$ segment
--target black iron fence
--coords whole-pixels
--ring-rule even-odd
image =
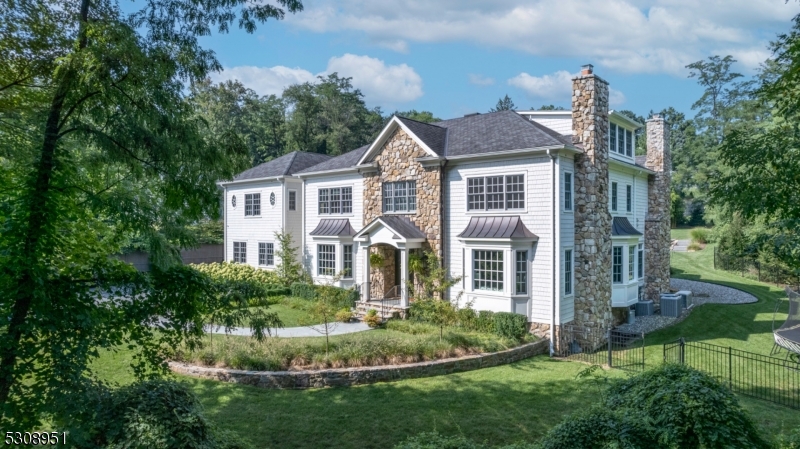
[[[728,386],[732,391],[793,408],[800,409],[800,362],[790,357],[771,357],[722,346],[698,342],[688,342],[682,338],[674,342],[663,344],[664,362],[684,364],[698,370],[709,374]]]
[[[592,364],[633,371],[643,371],[645,366],[644,357],[644,333],[627,333],[613,330],[607,331],[598,328],[567,325],[556,327],[555,356]]]
[[[781,286],[789,286],[796,290],[800,289],[800,275],[797,273],[782,266],[775,264],[763,263],[754,258],[741,257],[720,252],[715,246],[714,251],[714,268],[737,273],[744,277]]]

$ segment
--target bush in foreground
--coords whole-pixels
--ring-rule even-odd
[[[218,263],[192,264],[189,266],[209,276],[215,281],[237,281],[254,282],[260,284],[263,288],[272,289],[281,287],[277,276],[271,271],[257,269],[249,265],[237,263],[223,262]]]

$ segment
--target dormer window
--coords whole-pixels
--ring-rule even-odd
[[[416,181],[401,181],[399,182],[388,182],[383,184],[383,212],[397,213],[416,212]]]
[[[611,152],[630,157],[633,157],[633,131],[625,129],[615,123],[611,123],[609,127],[609,149]]]

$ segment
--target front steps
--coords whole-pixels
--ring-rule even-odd
[[[387,301],[382,304],[381,301],[357,301],[354,308],[354,316],[357,320],[362,321],[370,309],[377,310],[377,314],[384,323],[387,319],[395,317],[400,318],[405,318],[407,314],[407,309],[400,306],[398,300],[393,301]]]

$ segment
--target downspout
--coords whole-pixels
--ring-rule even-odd
[[[554,332],[556,307],[556,283],[558,277],[556,263],[557,250],[556,243],[556,208],[557,204],[556,189],[555,156],[548,148],[547,153],[551,161],[551,192],[552,197],[551,204],[551,244],[552,248],[551,257],[552,270],[551,295],[552,295],[550,321],[549,333],[550,341],[550,355],[553,356],[555,352],[555,336]]]
[[[440,247],[441,267],[447,267],[445,239],[445,214],[444,209],[445,205],[444,203],[446,198],[445,185],[446,187],[445,179],[447,160],[444,160],[440,167],[440,205],[439,209],[440,221]],[[445,299],[450,299],[450,292],[449,289],[445,293]]]
[[[227,186],[223,186],[223,202],[222,206],[223,220],[223,261],[227,261],[227,242],[228,244],[227,235],[227,220],[228,216],[227,211]]]
[[[301,224],[300,251],[299,258],[304,271],[306,271],[304,254],[305,256],[306,242],[306,199],[305,195],[306,179],[301,178],[301,205],[300,209],[301,217]],[[354,271],[354,280],[355,278],[355,269]]]

